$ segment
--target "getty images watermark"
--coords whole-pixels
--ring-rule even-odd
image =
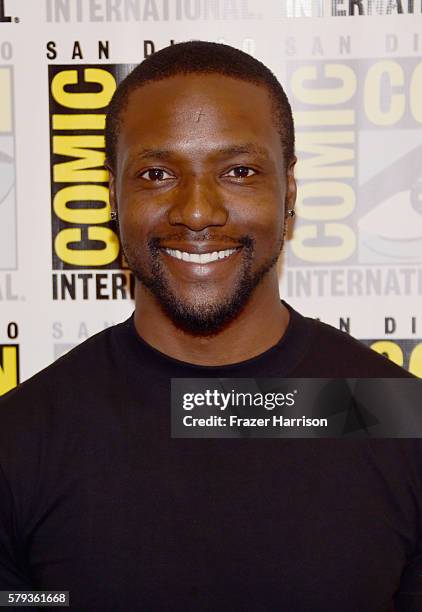
[[[390,438],[422,437],[422,381],[415,378],[385,379],[285,379],[279,378],[257,379],[171,379],[171,435],[175,438],[261,438],[369,437]]]
[[[224,412],[229,408],[262,408],[270,412],[281,407],[294,407],[298,389],[286,393],[238,392],[233,389],[229,392],[223,392],[216,389],[207,389],[203,392],[189,393],[183,393],[182,400],[183,410],[190,411],[199,407],[206,407]],[[224,416],[213,414],[207,417],[197,417],[189,414],[182,417],[182,422],[185,427],[229,427],[233,428],[280,427],[328,427],[328,418],[310,418],[303,415],[299,417],[289,417],[274,414],[269,417],[249,416],[240,416],[236,414],[231,414]]]

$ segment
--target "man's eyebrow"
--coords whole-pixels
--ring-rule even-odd
[[[267,149],[253,143],[246,143],[242,144],[236,144],[218,147],[210,149],[209,153],[218,157],[231,157],[243,154],[258,155],[262,157],[268,158],[268,153]],[[134,159],[138,160],[149,159],[169,160],[179,153],[178,149],[173,150],[169,149],[161,149],[147,148],[139,151],[134,155]]]
[[[138,152],[133,157],[138,160],[153,158],[159,159],[166,160],[172,157],[174,153],[170,150],[162,149],[153,149],[147,148],[149,149],[144,149]]]
[[[228,157],[244,154],[249,154],[262,156],[268,158],[268,153],[267,149],[258,145],[251,143],[246,143],[244,144],[239,144],[220,147],[216,150],[216,154],[221,156]]]

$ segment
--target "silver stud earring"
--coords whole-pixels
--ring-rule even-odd
[[[291,217],[292,219],[295,215],[295,210],[293,209],[288,209],[287,211],[287,215]]]
[[[111,221],[116,221],[117,219],[117,211],[113,209],[110,213],[110,217]]]

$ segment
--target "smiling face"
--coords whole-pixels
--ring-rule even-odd
[[[279,133],[273,119],[273,105],[265,87],[217,74],[190,74],[176,76],[144,85],[133,91],[123,112],[116,154],[116,167],[110,177],[111,205],[118,209],[120,237],[127,261],[137,278],[154,295],[160,306],[177,325],[191,333],[205,335],[217,332],[243,310],[253,292],[261,292],[263,297],[277,285],[275,265],[283,244],[286,206],[293,207],[296,190],[292,162],[286,168]]]

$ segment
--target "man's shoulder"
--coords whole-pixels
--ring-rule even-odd
[[[5,395],[0,398],[0,468],[17,496],[24,490],[26,497],[36,499],[39,494],[37,487],[49,473],[58,478],[63,452],[68,457],[74,457],[76,462],[96,446],[100,447],[109,439],[105,436],[110,429],[110,404],[106,400],[112,396],[116,335],[123,323],[102,331],[83,342]]]
[[[333,377],[392,378],[411,377],[412,375],[401,367],[395,364],[384,355],[378,353],[346,332],[336,329],[330,325],[314,319],[305,318],[311,340],[300,366],[304,371],[304,376],[315,377]]]
[[[112,340],[121,330],[125,323],[120,323],[97,333],[75,347],[39,372],[35,374],[0,398],[0,415],[10,407],[17,405],[31,406],[35,412],[37,406],[60,402],[77,393],[81,393],[89,387],[95,386],[96,381],[106,381],[112,366]]]

